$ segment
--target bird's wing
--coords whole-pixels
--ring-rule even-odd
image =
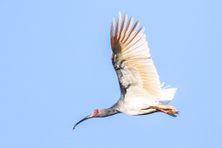
[[[121,20],[121,14],[119,14],[117,21],[113,20],[111,25],[110,36],[112,52],[112,61],[113,65],[118,77],[120,86],[121,92],[124,95],[129,87],[134,86],[138,89],[138,87],[145,90],[150,95],[156,98],[161,96],[160,92],[161,90],[161,86],[158,74],[155,67],[150,55],[148,45],[144,31],[144,27],[137,29],[139,22],[134,23],[134,19],[132,17],[128,20],[126,14]]]

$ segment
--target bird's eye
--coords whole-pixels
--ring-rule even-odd
[[[94,112],[96,115],[100,112],[99,111],[98,109],[95,109]]]
[[[92,112],[92,116],[96,116],[99,112],[98,109],[96,109]]]

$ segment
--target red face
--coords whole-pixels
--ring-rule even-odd
[[[97,109],[93,110],[93,111],[90,115],[90,117],[94,117],[98,115],[99,111],[100,110]]]
[[[94,109],[96,110],[92,110],[94,111],[89,115],[79,121],[74,125],[73,129],[75,129],[76,126],[82,122],[86,120],[90,119],[94,117],[97,117],[100,111],[98,110],[100,109]]]

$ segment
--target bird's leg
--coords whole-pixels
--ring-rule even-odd
[[[153,108],[154,110],[153,106],[149,106],[148,108],[143,108],[140,110],[147,110]]]
[[[150,106],[147,108],[142,109],[142,110],[155,109],[158,111],[163,112],[169,115],[174,115],[178,113],[175,108],[172,107],[167,105],[168,106],[164,105],[163,105],[159,104],[161,105],[151,106]]]
[[[145,110],[154,109],[160,111],[162,111],[159,107],[155,106],[149,106],[148,108],[144,108],[141,110]]]

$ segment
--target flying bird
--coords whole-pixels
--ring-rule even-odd
[[[174,98],[177,88],[172,88],[166,87],[160,83],[160,79],[150,54],[148,45],[144,31],[144,27],[139,27],[139,23],[137,20],[134,24],[134,20],[131,16],[128,20],[127,14],[122,17],[120,12],[115,24],[114,17],[111,24],[110,35],[110,39],[112,51],[112,63],[117,75],[121,92],[120,98],[114,105],[109,108],[105,109],[95,109],[87,116],[78,122],[74,125],[73,130],[80,123],[88,119],[99,117],[105,117],[117,114],[118,113],[124,113],[130,115],[143,115],[150,114],[156,112],[162,112],[172,116],[176,116],[178,112],[174,106],[167,104]]]

